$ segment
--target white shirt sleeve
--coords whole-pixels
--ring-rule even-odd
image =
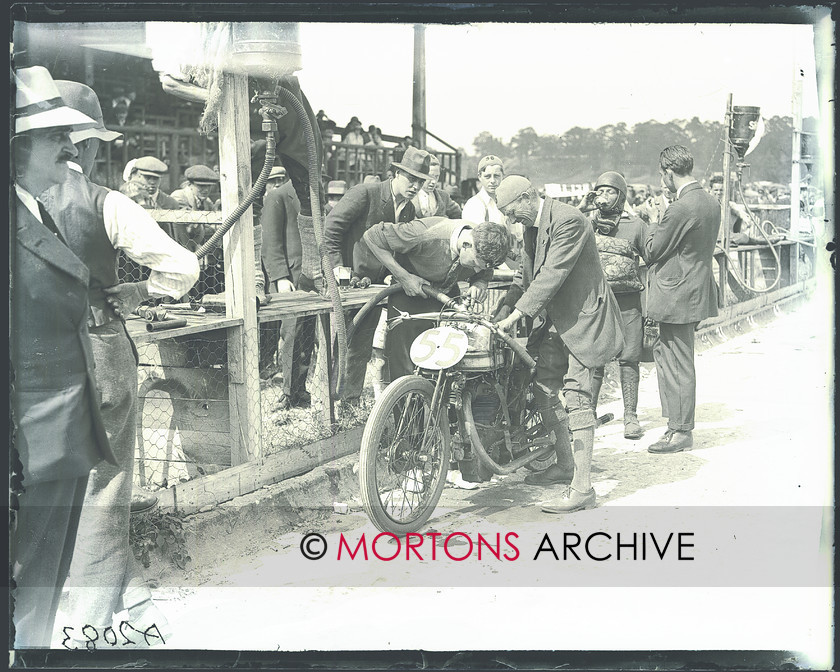
[[[135,262],[152,270],[147,286],[151,296],[169,296],[176,299],[185,295],[199,278],[199,264],[196,256],[181,246],[166,234],[157,223],[139,204],[117,191],[110,191],[105,198],[103,206],[104,223],[107,234],[114,247],[122,251]]]

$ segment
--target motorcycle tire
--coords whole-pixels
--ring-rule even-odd
[[[376,527],[381,531],[400,535],[418,531],[430,518],[440,497],[449,465],[451,449],[447,409],[442,407],[435,426],[426,431],[434,389],[432,382],[416,375],[406,375],[392,382],[377,401],[366,424],[361,443],[359,474],[361,496],[365,512]]]

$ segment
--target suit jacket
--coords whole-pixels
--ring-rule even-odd
[[[94,374],[95,365],[87,328],[89,314],[88,293],[89,270],[72,251],[29,212],[20,200],[16,199],[17,208],[11,294],[11,357],[15,375],[13,402],[18,430],[16,444],[24,470],[24,484],[86,476],[92,467],[104,459],[117,464],[109,443],[99,408],[100,398]]]
[[[523,292],[514,305],[524,314],[533,317],[544,310],[571,353],[588,368],[603,366],[620,353],[624,338],[620,312],[617,302],[604,277],[591,224],[577,208],[546,198],[536,230],[532,226],[525,231],[525,252],[522,256],[522,278],[514,283]],[[516,297],[517,289],[512,288],[512,296]]]
[[[351,266],[358,275],[369,278],[376,283],[382,281],[388,273],[387,269],[379,263],[362,239],[364,234],[370,227],[383,221],[392,222],[396,220],[391,189],[391,180],[379,183],[360,184],[353,187],[343,196],[326,218],[324,237],[325,247],[334,267],[341,266]],[[399,222],[407,222],[415,219],[415,207],[409,200],[400,214]]]
[[[302,252],[300,232],[298,226],[298,216],[300,212],[300,204],[291,182],[287,181],[281,187],[271,190],[265,197],[261,218],[262,240],[262,261],[270,283],[286,278],[297,285],[301,270]]]
[[[184,207],[191,210],[204,211],[214,211],[218,209],[210,198],[206,198],[200,199],[196,193],[189,187],[173,191],[168,197],[179,204],[179,207]]]
[[[678,199],[668,207],[659,223],[651,228],[645,244],[648,256],[649,271],[648,275],[647,314],[652,320],[676,324],[694,323],[718,314],[717,301],[718,291],[713,272],[713,255],[720,222],[720,203],[696,182],[685,186]]]

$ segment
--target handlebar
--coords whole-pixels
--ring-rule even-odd
[[[472,313],[468,313],[474,322],[487,327],[500,339],[533,371],[536,366],[536,362],[522,345],[508,333],[498,328],[496,324],[484,318]],[[425,294],[430,298],[435,298],[444,305],[451,301],[451,297],[438,291],[427,285],[423,285],[422,288]],[[456,304],[456,308],[466,312],[466,307],[461,304]]]

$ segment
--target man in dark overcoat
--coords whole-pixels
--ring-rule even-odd
[[[550,513],[565,513],[593,507],[596,499],[590,476],[595,424],[592,402],[592,370],[607,363],[621,351],[623,340],[620,310],[603,274],[591,225],[577,208],[540,197],[528,179],[520,176],[507,176],[496,191],[497,204],[509,224],[520,223],[525,227],[524,254],[522,258],[522,276],[508,292],[502,314],[510,313],[499,322],[500,328],[509,329],[523,316],[534,318],[543,314],[546,321],[529,336],[529,348],[537,361],[535,394],[545,426],[554,431],[558,463],[528,482],[543,485],[570,483],[558,500],[542,509]],[[567,409],[559,403],[558,394],[562,384]],[[568,353],[568,367],[564,376],[564,351]],[[569,444],[569,428],[572,432],[573,449]]]
[[[649,265],[647,297],[647,317],[659,322],[660,338],[653,348],[663,416],[668,417],[668,427],[663,437],[648,448],[651,453],[670,453],[683,451],[693,445],[692,431],[695,423],[696,378],[694,364],[694,331],[699,321],[718,314],[718,289],[714,279],[713,256],[720,223],[720,205],[715,197],[704,190],[692,176],[694,161],[688,149],[679,144],[663,149],[660,155],[660,170],[663,186],[676,193],[676,200],[668,207],[659,223],[651,228],[645,243]]]

